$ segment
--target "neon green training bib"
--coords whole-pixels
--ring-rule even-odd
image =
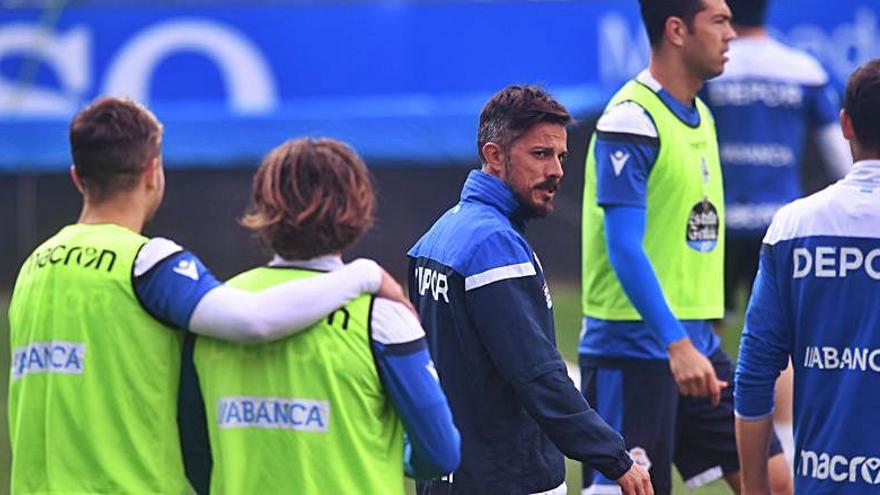
[[[691,127],[679,119],[651,89],[634,80],[626,84],[609,103],[606,111],[621,102],[632,101],[644,108],[656,125],[660,141],[659,154],[648,178],[646,204],[646,229],[643,246],[659,280],[664,296],[677,319],[717,319],[723,316],[724,205],[722,178],[714,122],[707,107],[697,98],[696,105],[700,115],[700,126]],[[591,140],[586,162],[583,210],[582,245],[582,299],[584,315],[605,320],[642,320],[622,289],[607,256],[603,208],[596,203],[596,161],[594,157],[595,134]]]
[[[194,359],[206,406],[210,440],[214,462],[210,492],[217,495],[270,494],[403,494],[403,427],[389,398],[385,393],[372,354],[370,331],[371,296],[361,296],[304,332],[273,343],[249,345],[236,344],[200,336],[195,343]],[[290,280],[314,276],[316,272],[293,268],[265,267],[248,271],[230,280],[229,285],[255,292]]]
[[[184,473],[177,428],[177,399],[183,334],[161,324],[143,310],[132,289],[132,271],[137,252],[148,239],[118,225],[85,225],[69,225],[37,248],[26,260],[17,279],[9,311],[12,358],[8,405],[12,451],[12,494],[187,494],[191,492]]]

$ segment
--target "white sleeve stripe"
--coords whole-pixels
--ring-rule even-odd
[[[373,340],[385,345],[408,343],[426,336],[416,316],[405,306],[399,302],[377,297],[373,302],[373,308],[371,316],[372,336]]]
[[[606,111],[600,118],[596,126],[597,131],[602,132],[628,134],[636,135],[651,138],[658,138],[659,134],[654,123],[650,117],[641,106],[634,102],[627,101],[619,104]]]
[[[465,292],[474,289],[502,280],[536,275],[536,271],[534,265],[530,262],[521,263],[494,268],[486,271],[469,276],[465,278]]]
[[[184,250],[181,246],[168,239],[160,237],[156,237],[149,240],[140,250],[135,261],[133,273],[134,277],[139,277],[148,271],[161,261],[178,252]]]

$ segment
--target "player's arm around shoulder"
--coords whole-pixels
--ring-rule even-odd
[[[403,423],[408,436],[408,446],[405,461],[406,475],[418,479],[428,479],[454,472],[460,461],[460,434],[455,426],[447,400],[440,386],[438,376],[428,351],[424,331],[411,310],[403,304],[386,299],[378,298],[374,300],[371,321],[371,331],[374,354],[383,384]]]
[[[401,288],[381,267],[371,260],[356,260],[333,272],[310,278],[288,282],[257,292],[244,291],[221,283],[197,256],[168,239],[154,237],[142,247],[135,262],[133,283],[136,295],[146,310],[156,318],[175,328],[187,329],[195,333],[233,341],[258,342],[275,340],[307,328],[331,312],[363,293],[381,293],[405,301]]]

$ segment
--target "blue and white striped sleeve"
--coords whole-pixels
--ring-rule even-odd
[[[735,411],[738,418],[745,420],[760,420],[771,414],[773,409],[775,379],[787,365],[789,356],[788,344],[789,324],[785,312],[784,297],[781,293],[778,277],[785,275],[785,254],[779,259],[776,246],[772,242],[773,224],[770,229],[761,250],[758,273],[755,280],[752,293],[747,309],[745,326],[742,333],[738,360],[735,375]]]
[[[457,468],[460,460],[460,435],[452,420],[452,414],[445,396],[440,386],[435,368],[428,351],[424,331],[415,316],[402,304],[387,299],[375,298],[373,304],[371,319],[372,343],[377,366],[384,386],[405,427],[408,441],[404,463],[407,476],[418,479],[428,479],[452,473]]]
[[[533,260],[533,254],[530,247],[526,244],[525,240],[510,231],[498,231],[485,238],[471,255],[465,270],[465,291],[468,292],[499,281],[516,278],[533,276],[537,274]]]
[[[467,312],[479,335],[481,343],[499,372],[515,391],[523,406],[560,450],[568,457],[589,463],[611,479],[616,479],[629,469],[632,463],[625,451],[622,438],[608,426],[586,402],[567,376],[565,364],[557,349],[554,336],[551,306],[537,260],[522,238],[509,231],[499,231],[485,240],[473,255],[466,279]]]
[[[153,238],[143,245],[136,258],[133,271],[133,285],[136,296],[146,311],[155,318],[169,326],[180,329],[187,329],[193,312],[198,304],[207,293],[221,284],[205,266],[199,258],[172,241],[164,238]]]
[[[659,153],[659,136],[654,122],[644,109],[635,102],[627,101],[619,104],[605,112],[597,123],[595,145],[593,151],[596,163],[597,193],[597,203],[601,206],[645,206],[646,198],[647,180]]]
[[[559,367],[565,368],[547,329],[547,303],[542,282],[537,275],[533,252],[521,237],[512,231],[498,230],[482,241],[471,255],[471,259],[464,273],[467,311],[487,352],[503,377],[515,388]]]

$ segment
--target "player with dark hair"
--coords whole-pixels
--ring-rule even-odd
[[[773,389],[776,378],[791,360],[794,370],[795,489],[798,494],[873,494],[880,479],[880,434],[875,415],[880,406],[880,360],[880,312],[876,303],[880,295],[880,265],[876,260],[880,253],[880,166],[880,58],[858,67],[847,83],[840,121],[855,163],[845,178],[817,193],[786,205],[776,214],[764,238],[760,256],[760,267],[747,311],[736,374],[737,437],[746,494],[768,494],[767,447],[772,431]]]
[[[730,44],[729,60],[722,75],[706,83],[703,94],[716,120],[725,190],[727,238],[725,276],[725,301],[728,309],[735,309],[737,289],[750,290],[757,268],[761,239],[778,207],[803,195],[801,174],[804,144],[808,130],[815,130],[818,144],[834,179],[843,177],[851,165],[851,157],[838,123],[839,96],[828,74],[811,55],[784,45],[770,36],[764,22],[768,0],[730,0],[734,26],[739,37]]]
[[[282,493],[312,494],[337,493],[404,494],[404,428],[411,446],[406,455],[407,471],[411,476],[428,478],[450,473],[458,466],[460,439],[428,353],[422,328],[409,307],[399,303],[364,294],[303,333],[278,342],[246,346],[205,337],[196,340],[194,359],[205,401],[214,465],[211,487],[214,493]],[[375,200],[371,181],[364,163],[349,146],[330,139],[289,141],[269,153],[254,176],[252,200],[242,224],[258,233],[276,255],[268,266],[252,269],[229,280],[229,285],[253,292],[293,280],[312,279],[321,272],[343,269],[341,254],[372,226]]]
[[[458,204],[445,213],[410,250],[410,295],[420,314],[440,378],[462,436],[462,465],[451,476],[417,486],[420,494],[566,494],[564,455],[593,465],[622,488],[624,494],[653,494],[647,473],[628,457],[622,439],[590,408],[569,379],[564,362],[556,349],[552,302],[540,263],[525,237],[526,221],[552,214],[554,197],[563,175],[562,161],[567,152],[565,126],[571,119],[566,109],[543,90],[534,86],[510,86],[494,94],[481,111],[477,142],[483,169],[471,171],[465,183]]]
[[[782,205],[802,196],[802,161],[807,132],[813,131],[831,176],[836,179],[845,176],[851,165],[851,157],[838,123],[839,95],[825,70],[814,58],[805,52],[788,47],[770,36],[765,26],[767,0],[729,0],[738,37],[730,44],[729,60],[722,75],[708,82],[702,93],[717,122],[722,170],[725,181],[725,221],[727,233],[725,250],[725,303],[727,311],[736,311],[739,293],[744,290],[748,298],[757,269],[761,240],[775,213]],[[791,460],[791,376],[787,373],[776,389],[780,396],[775,413],[779,435],[787,455]]]
[[[185,331],[236,341],[258,342],[278,339],[305,328],[363,292],[377,291],[402,298],[401,289],[373,261],[357,261],[334,273],[305,281],[293,281],[256,294],[219,283],[196,256],[166,238],[146,238],[140,233],[161,203],[165,185],[161,157],[162,126],[150,111],[129,99],[101,98],[77,114],[71,125],[72,178],[85,200],[78,223],[67,226],[36,248],[24,263],[17,278],[9,310],[12,357],[9,410],[12,462],[11,493],[21,494],[192,493],[185,474],[178,431],[178,397]]]
[[[696,95],[705,80],[723,72],[728,43],[735,38],[730,11],[723,0],[641,0],[642,15],[652,44],[650,66],[614,95],[599,120],[588,151],[584,187],[582,256],[584,324],[579,348],[583,393],[605,419],[623,435],[631,456],[650,471],[656,493],[671,493],[671,464],[675,464],[690,489],[722,477],[736,490],[740,480],[734,433],[733,397],[727,383],[732,379],[732,365],[713,330],[711,321],[723,316],[724,199],[715,128],[711,113]],[[584,493],[618,493],[610,480],[584,466]],[[790,493],[790,482],[783,457],[774,461],[778,493]],[[773,455],[782,452],[777,442],[773,444]],[[644,407],[645,397],[651,397],[651,407]]]

